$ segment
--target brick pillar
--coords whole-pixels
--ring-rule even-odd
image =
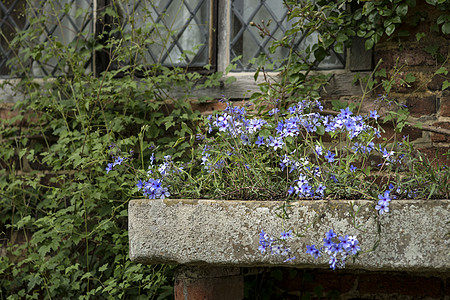
[[[176,272],[175,277],[175,284],[174,288],[175,300],[239,300],[244,298],[244,280],[239,268],[221,267],[202,267],[180,266]]]

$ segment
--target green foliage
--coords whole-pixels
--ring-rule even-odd
[[[43,25],[50,25],[60,13],[69,14],[70,4],[58,9],[56,0],[46,1],[45,11],[34,10],[29,29],[17,33],[9,46],[16,54],[8,63],[18,80],[10,85],[25,97],[14,106],[17,116],[1,120],[0,135],[0,225],[5,255],[0,257],[0,295],[2,299],[118,299],[163,299],[172,297],[171,279],[172,269],[167,266],[148,266],[131,262],[128,257],[127,202],[137,194],[135,173],[104,170],[111,154],[136,158],[128,161],[130,169],[143,169],[156,144],[159,152],[185,161],[189,149],[195,144],[194,134],[202,121],[198,112],[193,111],[187,99],[194,88],[218,86],[221,73],[204,76],[181,67],[163,65],[157,61],[149,61],[145,54],[147,45],[158,42],[163,49],[175,33],[174,28],[164,28],[150,21],[144,27],[137,26],[135,16],[129,16],[129,27],[123,23],[124,17],[115,2],[103,11],[99,18],[113,20],[103,26],[96,36],[89,32],[76,33],[78,38],[71,42],[57,36],[49,36]],[[296,22],[281,40],[275,41],[270,50],[273,54],[279,46],[290,49],[288,60],[280,70],[281,80],[277,82],[267,81],[260,85],[261,93],[252,94],[252,100],[267,101],[284,109],[299,98],[316,99],[331,77],[323,74],[311,75],[333,50],[342,54],[355,36],[366,38],[366,48],[372,48],[383,37],[393,38],[402,23],[424,18],[421,14],[409,18],[408,13],[416,4],[414,0],[361,1],[361,7],[353,11],[344,9],[350,0],[286,2],[289,6],[289,19]],[[421,156],[412,156],[408,162],[420,175],[411,179],[411,187],[418,182],[431,183],[423,195],[433,195],[448,182],[448,177],[439,177],[445,167],[438,167],[438,172],[426,172],[429,166]],[[232,183],[239,183],[243,177],[256,180],[259,187],[255,195],[263,193],[271,195],[266,178],[255,174],[248,176],[242,156],[253,157],[247,162],[258,163],[250,150],[242,149],[232,162],[240,166],[231,175]],[[447,0],[426,0],[443,13],[437,18],[436,27],[442,34],[450,34],[450,19]],[[233,190],[220,185],[212,176],[208,178],[209,196],[220,194],[225,198],[236,197]],[[389,113],[385,121],[395,120],[399,133],[406,124],[407,112],[401,108]],[[381,85],[388,92],[395,82],[388,78],[385,70],[379,70],[377,76],[387,78],[379,82],[367,79],[368,91]],[[265,171],[282,179],[284,174],[280,172],[274,154],[266,151],[261,159],[272,163]],[[111,62],[102,70],[92,63],[93,51],[107,53]],[[309,36],[318,35],[317,42],[300,51],[293,46],[301,35]],[[36,81],[34,69],[38,64],[48,71],[55,66],[55,72]],[[208,188],[191,184],[188,190],[174,192],[199,195]],[[264,73],[269,57],[262,56],[256,61],[259,65],[255,78]],[[341,179],[349,181],[349,161],[342,161]],[[77,9],[74,16],[86,22],[89,18],[87,10]],[[324,128],[318,128],[318,136],[311,137],[310,146],[314,146],[324,133]],[[438,58],[439,48],[429,46],[424,50]],[[357,176],[365,179],[371,169],[366,165]],[[401,84],[408,84],[416,79],[407,73]],[[447,76],[447,70],[443,67],[436,71],[435,76]],[[263,34],[270,34],[263,23],[257,26]],[[269,186],[273,190],[280,188],[282,181]],[[395,173],[397,183],[404,183],[404,178]],[[173,186],[183,187],[184,181],[174,181]],[[418,41],[425,37],[425,32],[415,36]],[[198,171],[203,166],[195,164],[191,170]],[[450,86],[446,79],[442,89]],[[345,108],[334,102],[336,109]],[[414,151],[406,140],[405,145]]]
[[[297,97],[306,97],[317,99],[320,93],[327,85],[332,75],[314,72],[334,51],[345,56],[345,49],[351,47],[354,37],[365,39],[365,49],[372,49],[382,38],[387,39],[409,36],[410,32],[399,29],[402,24],[417,26],[420,21],[428,18],[426,11],[411,11],[416,5],[416,0],[396,0],[362,1],[337,0],[333,1],[309,1],[284,1],[288,8],[288,20],[295,22],[282,38],[274,41],[270,48],[272,54],[280,47],[288,49],[289,54],[279,71],[279,80],[275,80],[265,71],[271,69],[273,58],[264,54],[252,62],[258,65],[255,75],[255,79],[263,74],[264,83],[260,84],[261,93],[252,94],[252,100],[269,101],[279,99],[278,108],[286,107],[296,101]],[[445,35],[449,34],[450,28],[449,1],[426,1],[439,12],[434,29]],[[262,36],[275,37],[269,30],[270,21],[262,24],[250,24],[257,28]],[[423,48],[440,62],[445,59],[439,54],[439,45],[432,45]],[[297,47],[299,41],[307,38],[315,40],[313,44]],[[428,34],[423,32],[416,35],[417,42]],[[414,79],[410,73],[403,83],[411,83]]]
[[[113,140],[119,149],[133,149],[137,164],[147,160],[152,145],[158,144],[175,157],[183,157],[183,150],[189,146],[189,139],[183,140],[198,123],[199,113],[192,110],[187,97],[202,75],[188,72],[186,68],[164,66],[157,62],[147,61],[144,54],[146,46],[158,32],[156,24],[133,30],[126,29],[114,5],[107,8],[100,17],[114,20],[112,26],[105,24],[101,36],[95,36],[87,32],[79,33],[79,38],[69,43],[56,36],[49,37],[46,42],[38,42],[46,32],[43,25],[49,25],[60,12],[53,1],[46,1],[45,12],[37,11],[30,28],[17,34],[10,46],[17,54],[9,63],[19,80],[10,84],[25,97],[12,108],[19,113],[15,118],[1,120],[0,135],[0,227],[6,255],[0,258],[0,294],[2,299],[157,299],[170,298],[173,292],[171,281],[172,268],[165,266],[149,266],[131,262],[128,255],[127,204],[133,196],[135,177],[131,173],[105,172],[109,157],[108,149]],[[95,73],[91,65],[93,51],[109,52],[110,63],[103,71]],[[55,65],[55,74],[36,80],[33,67]],[[162,47],[166,47],[172,32],[158,37]],[[89,20],[88,11],[78,9],[75,16],[85,20]],[[218,85],[219,74],[207,78],[207,85]],[[170,146],[178,141],[177,152]],[[173,96],[176,91],[185,96]]]

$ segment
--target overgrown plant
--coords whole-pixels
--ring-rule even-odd
[[[339,13],[346,1],[320,2],[306,1],[299,5],[290,7],[291,17],[300,18],[296,26],[280,41],[276,41],[272,47],[288,47],[292,51],[281,71],[281,80],[276,82],[268,80],[260,86],[262,92],[251,95],[256,105],[250,108],[251,104],[235,105],[226,99],[221,100],[228,105],[224,112],[209,117],[206,121],[206,127],[200,127],[197,136],[191,135],[192,149],[190,159],[179,161],[162,151],[154,150],[147,170],[136,170],[136,190],[149,199],[180,198],[202,198],[252,200],[286,200],[288,205],[289,201],[301,199],[365,199],[373,201],[374,220],[379,221],[383,214],[389,213],[389,203],[394,199],[407,199],[448,198],[449,168],[438,165],[430,171],[427,158],[415,150],[407,136],[397,140],[397,135],[407,123],[408,111],[398,103],[399,108],[389,111],[383,122],[394,121],[396,135],[391,139],[381,139],[382,128],[378,122],[380,117],[376,109],[362,116],[358,113],[365,97],[376,89],[383,89],[387,94],[398,79],[404,85],[416,80],[409,75],[399,79],[396,73],[380,82],[372,76],[366,79],[366,87],[359,105],[353,105],[354,111],[345,103],[333,101],[333,111],[324,111],[317,92],[327,83],[326,76],[311,73],[314,68],[329,55],[332,48],[340,53],[356,34],[350,27],[363,17],[357,14]],[[331,268],[343,267],[348,256],[357,255],[360,250],[359,237],[338,236],[330,229],[321,247],[310,245],[306,251],[316,258],[328,253]],[[393,4],[384,8],[376,4],[366,3],[358,12],[364,15],[369,9],[370,13],[360,24],[378,24],[386,12],[394,10],[400,20],[405,17],[405,9],[416,4],[397,1],[380,1]],[[284,231],[278,239],[262,231],[260,235],[260,252],[284,255],[287,261],[294,259],[286,240],[296,234]],[[318,42],[301,53],[294,47],[298,34],[306,35],[319,32]],[[108,172],[122,168],[120,164],[130,166],[127,158],[116,156],[114,162],[107,167]],[[391,36],[397,25],[387,24],[381,35]],[[263,34],[271,35],[264,24],[256,25]],[[255,72],[255,78],[262,72],[266,78],[270,75],[262,67]],[[379,100],[379,105],[390,100],[384,94]],[[383,71],[375,69],[372,74],[380,77]],[[372,43],[365,44],[369,48],[378,42],[377,37]],[[380,14],[376,19],[372,19],[371,14]],[[265,62],[267,57],[261,57],[260,62]],[[372,245],[365,245],[368,252]]]
[[[158,31],[158,24],[151,24],[147,18],[146,28],[140,28],[133,16],[125,16],[115,1],[99,15],[102,20],[111,20],[95,35],[88,30],[71,33],[78,35],[73,41],[56,33],[64,32],[58,17],[65,14],[74,19],[83,29],[90,19],[89,10],[81,8],[75,9],[70,5],[63,5],[58,1],[28,1],[26,14],[31,24],[29,28],[16,34],[10,45],[15,54],[9,63],[12,75],[19,77],[10,84],[23,98],[15,104],[10,118],[1,120],[0,139],[0,223],[3,253],[0,259],[0,299],[86,299],[90,298],[131,299],[164,299],[173,293],[171,281],[172,268],[165,266],[148,266],[133,263],[128,259],[127,203],[133,196],[134,174],[105,174],[104,169],[109,157],[108,148],[112,143],[131,150],[139,165],[141,158],[150,156],[149,144],[157,143],[175,157],[179,157],[189,145],[189,141],[180,141],[176,152],[170,146],[185,136],[198,121],[199,113],[192,110],[187,98],[197,80],[206,77],[194,72],[188,72],[187,67],[166,66],[157,61],[148,61],[144,54],[149,40],[157,40],[164,49],[174,33],[174,28],[168,28],[170,32]],[[101,71],[93,59],[93,52],[108,53],[109,62]],[[205,85],[218,84],[219,73],[206,78]],[[49,74],[37,79],[36,68]],[[53,35],[49,35],[46,26],[58,28]],[[185,96],[172,97],[172,92],[177,90]]]
[[[335,116],[324,114],[319,101],[303,100],[283,111],[275,108],[262,115],[254,114],[245,107],[234,106],[224,99],[228,107],[221,113],[208,117],[206,130],[196,136],[197,141],[191,151],[192,155],[189,161],[174,160],[171,156],[159,151],[152,155],[147,170],[136,170],[136,190],[149,199],[182,198],[202,198],[248,200],[282,200],[286,206],[291,201],[302,199],[362,199],[373,200],[373,216],[376,221],[384,214],[389,212],[389,203],[394,199],[449,198],[448,182],[450,175],[449,169],[445,166],[430,170],[423,162],[427,160],[410,145],[407,136],[401,141],[379,142],[381,128],[377,122],[379,115],[375,109],[366,115],[354,115],[348,107],[344,108]],[[307,251],[317,259],[322,252],[330,254],[330,268],[345,266],[345,260],[348,256],[357,254],[360,249],[357,237],[338,237],[331,229],[322,248],[310,247]],[[277,239],[261,231],[260,252],[286,256],[285,262],[295,259],[285,241],[295,235],[292,231],[284,233]],[[118,154],[106,168],[106,172],[115,172],[126,166],[130,167],[129,157]],[[342,258],[336,258],[341,252]]]

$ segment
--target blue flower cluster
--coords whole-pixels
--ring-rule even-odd
[[[310,254],[316,259],[325,253],[329,256],[329,262],[330,266],[334,271],[337,267],[340,268],[344,268],[345,266],[347,256],[356,255],[360,250],[359,242],[355,237],[346,235],[343,237],[339,236],[338,238],[336,234],[331,228],[330,231],[326,233],[326,237],[323,239],[324,245],[318,249],[315,245],[307,245],[307,249],[306,253]]]
[[[179,173],[183,171],[183,167],[179,167],[174,164],[170,155],[164,156],[162,164],[156,165],[155,162],[155,157],[153,153],[150,158],[150,164],[148,168],[147,175],[147,180],[139,180],[137,184],[136,184],[138,191],[142,191],[142,195],[150,199],[164,199],[170,197],[170,193],[168,187],[163,186],[163,182],[169,175]]]
[[[280,238],[276,239],[270,236],[262,230],[260,234],[259,247],[258,249],[260,250],[262,254],[267,253],[274,255],[279,255],[287,257],[283,262],[287,262],[295,259],[296,257],[292,255],[291,249],[283,243],[294,236],[291,230],[280,233]]]
[[[379,213],[381,215],[386,212],[389,212],[389,204],[391,200],[390,192],[391,192],[390,190],[386,190],[384,194],[382,194],[378,195],[379,200],[375,208]]]
[[[139,180],[137,184],[138,191],[142,190],[143,196],[147,197],[150,199],[163,199],[167,198],[171,195],[170,194],[167,187],[162,187],[162,184],[160,179],[155,179],[151,178],[146,181]]]
[[[130,158],[129,157],[125,157],[117,156],[118,157],[114,157],[114,162],[112,163],[108,163],[107,167],[106,168],[107,173],[112,170],[115,166],[120,165],[126,160]]]
[[[352,143],[351,152],[367,155],[376,148],[371,137],[379,135],[379,131],[374,127],[367,124],[366,120],[379,118],[376,110],[372,111],[365,117],[353,115],[349,108],[341,109],[337,116],[328,115],[324,116],[313,109],[323,110],[320,102],[305,100],[289,107],[286,114],[280,114],[280,109],[272,109],[268,115],[276,116],[277,124],[271,124],[264,120],[253,116],[247,112],[245,107],[235,107],[223,98],[222,101],[228,104],[223,113],[209,117],[210,132],[216,129],[219,134],[224,133],[235,140],[227,142],[231,149],[241,146],[252,151],[261,147],[267,147],[274,155],[279,157],[279,163],[280,170],[289,173],[297,171],[292,185],[288,187],[287,194],[303,198],[323,199],[327,190],[328,183],[338,183],[334,170],[342,171],[340,158],[336,149],[327,149],[320,140],[311,145],[306,143],[309,135],[314,133],[322,135],[326,132],[332,135],[340,134],[346,136]],[[212,144],[207,150],[203,150],[201,163],[209,173],[221,170],[227,163],[233,153],[224,154],[224,150]],[[394,152],[379,148],[380,152],[386,160],[390,160]],[[353,164],[347,163],[347,172],[356,174],[357,168]],[[310,145],[317,157],[313,162],[308,155]],[[289,153],[288,149],[295,150]]]

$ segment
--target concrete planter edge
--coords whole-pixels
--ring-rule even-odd
[[[287,208],[290,218],[283,220],[275,215],[281,212],[280,206],[285,202],[266,201],[183,200],[179,199],[151,200],[130,200],[129,207],[129,225],[130,257],[133,261],[146,264],[162,263],[201,266],[253,267],[272,266],[280,266],[304,268],[328,268],[328,257],[316,259],[305,253],[306,245],[321,244],[326,232],[332,229],[339,235],[355,235],[361,243],[362,250],[369,250],[380,240],[376,251],[361,254],[354,262],[350,258],[345,268],[383,271],[450,272],[450,200],[392,200],[390,207],[391,211],[379,217],[379,224],[373,214],[374,201],[364,200],[337,200],[333,201],[313,200],[291,202]],[[303,235],[289,240],[289,245],[297,259],[284,263],[285,257],[259,253],[258,247],[260,229],[274,236],[278,236],[281,231],[294,229]],[[376,234],[380,228],[381,234]]]

